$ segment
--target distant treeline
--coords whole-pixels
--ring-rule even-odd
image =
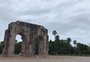
[[[52,33],[53,34],[55,38],[54,41],[50,40],[49,43],[49,49],[48,53],[51,55],[90,55],[90,46],[86,45],[87,44],[78,43],[76,40],[72,41],[72,39],[68,37],[68,38],[64,40],[62,39],[60,39],[60,37],[56,31],[55,29]],[[20,42],[16,41],[14,53],[17,54],[19,54],[21,52],[22,42]],[[4,44],[4,42],[1,42],[0,45],[0,53],[1,55],[3,50]],[[71,42],[73,42],[74,46],[71,45]],[[39,44],[38,42],[37,44]],[[38,49],[37,48],[37,50],[38,50]]]
[[[55,40],[54,41],[50,40],[49,43],[49,54],[54,55],[90,55],[90,46],[86,45],[87,44],[78,43],[75,39],[73,42],[72,39],[70,38],[65,39],[67,40],[60,39],[60,37],[56,31],[55,29],[52,33],[55,37]],[[71,44],[72,41],[73,43],[74,45],[73,47]]]

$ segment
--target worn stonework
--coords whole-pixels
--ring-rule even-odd
[[[3,50],[3,55],[6,56],[14,56],[15,54],[14,53],[15,41],[16,43],[15,38],[17,34],[18,34],[22,36],[22,43],[21,56],[34,56],[35,54],[35,45],[36,41],[34,40],[39,39],[39,44],[38,55],[47,55],[48,53],[48,30],[42,26],[34,24],[24,22],[18,21],[14,22],[13,22],[9,24],[8,28],[5,32],[4,43],[5,41],[5,46]]]

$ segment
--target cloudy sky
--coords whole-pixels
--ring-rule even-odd
[[[52,35],[52,31],[55,30],[57,31],[60,36],[61,39],[66,39],[67,37],[71,37],[74,41],[74,39],[78,41],[78,42],[87,43],[85,44],[90,43],[90,0],[0,0],[0,40],[3,40],[4,36],[4,32],[7,28],[8,24],[11,22],[13,22],[17,20],[25,21],[27,22],[34,23],[34,19],[35,21],[35,23],[38,24],[45,26],[49,31],[49,35],[50,39],[51,39],[55,38]]]

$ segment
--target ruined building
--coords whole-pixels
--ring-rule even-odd
[[[48,53],[48,30],[42,26],[38,25],[25,22],[17,21],[15,22],[13,22],[9,24],[8,28],[5,32],[4,43],[3,55],[6,56],[14,56],[15,55],[14,52],[15,42],[16,44],[15,38],[17,34],[21,35],[22,39],[22,43],[21,56],[34,56],[37,49],[35,48],[37,48],[36,43],[38,43],[39,47],[38,45],[38,50],[37,55],[47,55]]]

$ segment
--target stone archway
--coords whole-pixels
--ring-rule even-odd
[[[23,39],[22,43],[21,56],[34,56],[35,54],[35,40],[39,35],[40,37],[39,38],[39,48],[38,55],[47,55],[48,53],[48,30],[42,26],[29,23],[18,21],[17,22],[13,22],[9,24],[8,28],[5,32],[4,43],[5,41],[5,46],[3,50],[3,55],[6,56],[14,56],[14,52],[15,42],[15,38],[17,34],[21,35],[22,37],[22,41]],[[41,36],[42,38],[41,40],[40,38]]]

